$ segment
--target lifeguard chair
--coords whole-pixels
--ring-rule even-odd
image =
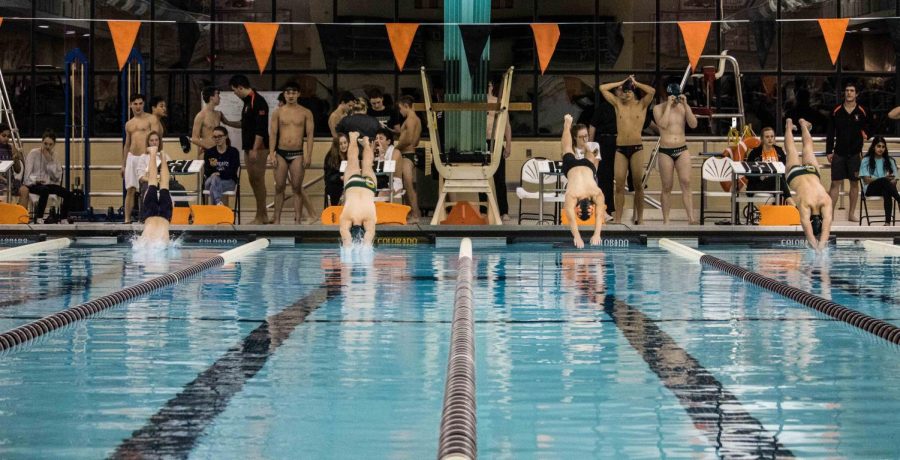
[[[426,69],[422,66],[421,73],[425,111],[430,135],[430,154],[426,151],[426,162],[430,156],[440,176],[439,196],[430,225],[437,225],[448,217],[446,207],[456,203],[448,201],[447,194],[452,193],[483,193],[487,195],[488,223],[494,225],[502,225],[493,184],[493,176],[499,166],[503,145],[502,141],[492,142],[489,163],[473,163],[453,162],[449,157],[442,159],[437,118],[438,112],[452,111],[495,112],[492,139],[502,140],[509,119],[511,83],[514,68],[510,67],[502,77],[500,99],[498,103],[470,102],[432,103],[430,85],[426,73]],[[522,104],[527,106],[526,110],[530,110],[530,104]]]

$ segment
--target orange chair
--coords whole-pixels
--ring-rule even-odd
[[[29,224],[29,217],[28,210],[17,204],[0,203],[0,224]]]
[[[192,225],[232,225],[234,222],[234,212],[229,208],[225,206],[215,205],[191,205],[190,208],[193,218]]]
[[[321,221],[323,225],[338,225],[343,208],[343,205],[334,205],[326,208],[322,211],[321,216]]]
[[[759,205],[760,216],[759,225],[764,226],[779,226],[800,225],[800,217],[799,212],[796,207],[787,205]]]
[[[440,222],[443,225],[487,225],[487,219],[480,215],[470,203],[465,201],[459,201],[452,208],[446,219]]]

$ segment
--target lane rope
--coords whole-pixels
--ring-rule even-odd
[[[195,276],[205,271],[234,261],[253,252],[263,249],[269,245],[269,241],[265,239],[259,239],[177,271],[154,278],[87,302],[55,313],[0,334],[0,351],[4,351],[25,343],[60,328],[122,303]]]
[[[0,261],[10,260],[37,253],[44,252],[48,252],[68,247],[73,241],[68,238],[57,238],[40,242],[18,246],[6,249],[0,250]]]
[[[437,458],[441,460],[472,460],[477,458],[476,408],[475,384],[473,304],[472,282],[473,278],[472,243],[468,237],[461,241],[458,263],[456,288],[451,335],[451,345],[449,355],[440,428],[438,452]]]
[[[695,251],[703,255],[697,261],[702,265],[714,268],[762,288],[775,293],[841,321],[856,327],[895,344],[900,344],[900,328],[890,323],[870,316],[832,301],[775,280],[712,256]],[[683,249],[690,249],[685,246],[681,249],[676,247],[684,245],[667,239],[660,239],[660,246],[679,255],[683,255]],[[664,247],[663,240],[668,241]]]

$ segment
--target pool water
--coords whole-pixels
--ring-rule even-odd
[[[114,308],[0,355],[0,458],[90,458],[133,455],[191,458],[433,458],[436,452],[455,284],[457,251],[423,246],[377,248],[372,264],[342,263],[337,247],[306,245],[271,249]],[[893,415],[900,409],[900,371],[894,362],[900,349],[885,341],[723,273],[694,265],[659,249],[642,247],[575,251],[544,243],[475,250],[475,283],[478,452],[484,458],[808,457],[885,458],[900,452]],[[45,315],[211,257],[223,248],[183,247],[167,261],[136,260],[127,246],[69,249],[0,266],[0,328],[6,330]],[[805,250],[710,246],[701,250],[899,325],[894,308],[900,295],[896,259],[874,257],[856,248],[841,248],[818,260]]]

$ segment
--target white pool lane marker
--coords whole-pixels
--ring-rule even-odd
[[[886,256],[900,256],[900,246],[883,242],[871,240],[864,240],[862,244],[867,251]]]
[[[23,245],[11,248],[0,250],[0,261],[12,260],[36,253],[48,252],[68,247],[73,242],[68,238],[57,238],[35,243]]]
[[[660,246],[679,256],[693,260],[702,265],[714,268],[775,293],[877,336],[895,344],[900,344],[900,328],[892,324],[836,303],[832,301],[764,276],[760,274],[692,249],[673,241],[666,239],[660,239]]]
[[[178,271],[166,274],[150,280],[140,283],[76,306],[71,307],[0,334],[0,351],[7,350],[30,341],[45,334],[119,304],[197,275],[207,270],[230,263],[267,247],[270,243],[265,239],[259,239],[223,253]]]

